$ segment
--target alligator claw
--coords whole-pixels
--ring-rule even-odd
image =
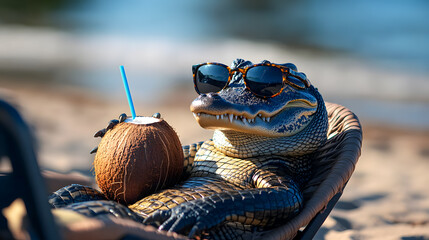
[[[161,118],[161,114],[160,113],[156,113],[152,115],[152,117],[160,119]]]
[[[107,131],[107,129],[103,129],[98,131],[94,134],[94,137],[103,137]]]
[[[191,238],[202,233],[203,230],[208,229],[220,223],[226,219],[226,212],[222,211],[217,211],[213,204],[202,199],[198,199],[190,202],[184,203],[174,208],[167,210],[159,210],[155,212],[143,221],[143,224],[155,225],[157,223],[162,224],[157,228],[160,230],[184,234],[188,233],[188,237]]]
[[[203,230],[205,226],[203,224],[199,223],[198,223],[193,227],[192,228],[189,234],[188,233],[188,238],[194,238],[192,237],[197,236],[201,234],[202,232],[202,228]]]
[[[157,211],[152,214],[143,221],[143,224],[148,225],[158,222],[163,222],[168,219],[170,215],[169,215],[167,210],[161,210]]]
[[[115,119],[110,121],[109,120],[108,126],[105,128],[96,132],[94,135],[94,137],[104,137],[104,136],[108,130],[113,129],[115,125],[116,126],[120,121]]]
[[[124,122],[127,118],[127,116],[124,112],[123,114],[119,115],[119,120],[114,119],[114,120],[109,121],[108,126],[105,128],[98,131],[94,134],[94,137],[99,137],[103,138],[107,131],[112,129],[119,123]],[[90,151],[90,154],[97,152],[98,148],[98,146],[94,148]]]
[[[109,130],[114,128],[114,126],[116,126],[119,122],[119,120],[113,119],[115,120],[111,120],[108,125],[106,129]]]
[[[90,153],[91,154],[96,153],[98,149],[98,146],[97,146],[91,150]]]
[[[120,123],[124,122],[127,118],[127,115],[124,113],[122,113],[119,117],[119,123]]]

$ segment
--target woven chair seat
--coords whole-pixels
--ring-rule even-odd
[[[265,233],[261,236],[264,240],[271,239],[292,239],[296,236],[300,229],[306,227],[318,213],[322,213],[332,198],[337,194],[341,194],[352,174],[361,152],[362,136],[362,130],[358,119],[355,114],[348,109],[340,105],[331,103],[326,103],[329,121],[328,140],[325,145],[315,152],[313,163],[313,176],[304,189],[304,208],[298,215],[283,225],[277,228]]]

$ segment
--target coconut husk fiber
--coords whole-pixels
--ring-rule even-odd
[[[131,204],[144,197],[159,190],[172,185],[177,182],[181,175],[184,162],[183,153],[180,141],[175,131],[168,123],[161,119],[155,119],[153,123],[145,124],[139,124],[124,122],[118,124],[112,129],[106,132],[99,145],[98,149],[94,162],[94,167],[97,184],[108,198],[127,205]]]

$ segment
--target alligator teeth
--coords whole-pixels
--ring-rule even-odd
[[[265,122],[270,122],[271,118],[272,117],[264,117],[260,114],[257,115],[262,119],[260,120],[263,120]]]
[[[262,114],[257,114],[257,116],[256,115],[255,118],[247,118],[244,116],[237,115],[231,114],[221,114],[217,115],[212,115],[215,116],[217,120],[226,118],[225,119],[229,120],[229,122],[233,122],[235,120],[240,120],[244,123],[246,124],[255,123],[257,117],[259,117],[262,121],[266,122],[270,122],[271,121],[271,117],[263,117]],[[194,117],[199,116],[197,117],[201,116],[202,113],[193,113]]]

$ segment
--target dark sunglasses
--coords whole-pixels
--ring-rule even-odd
[[[204,63],[192,66],[194,86],[198,94],[214,92],[218,92],[228,86],[234,72],[238,72],[242,73],[244,82],[247,89],[255,95],[262,98],[270,98],[279,95],[283,90],[286,84],[298,89],[304,89],[310,86],[309,82],[303,74],[298,73],[287,67],[280,65],[269,63],[264,63],[252,65],[244,68],[238,68],[232,69],[226,65],[218,63],[213,63]]]

